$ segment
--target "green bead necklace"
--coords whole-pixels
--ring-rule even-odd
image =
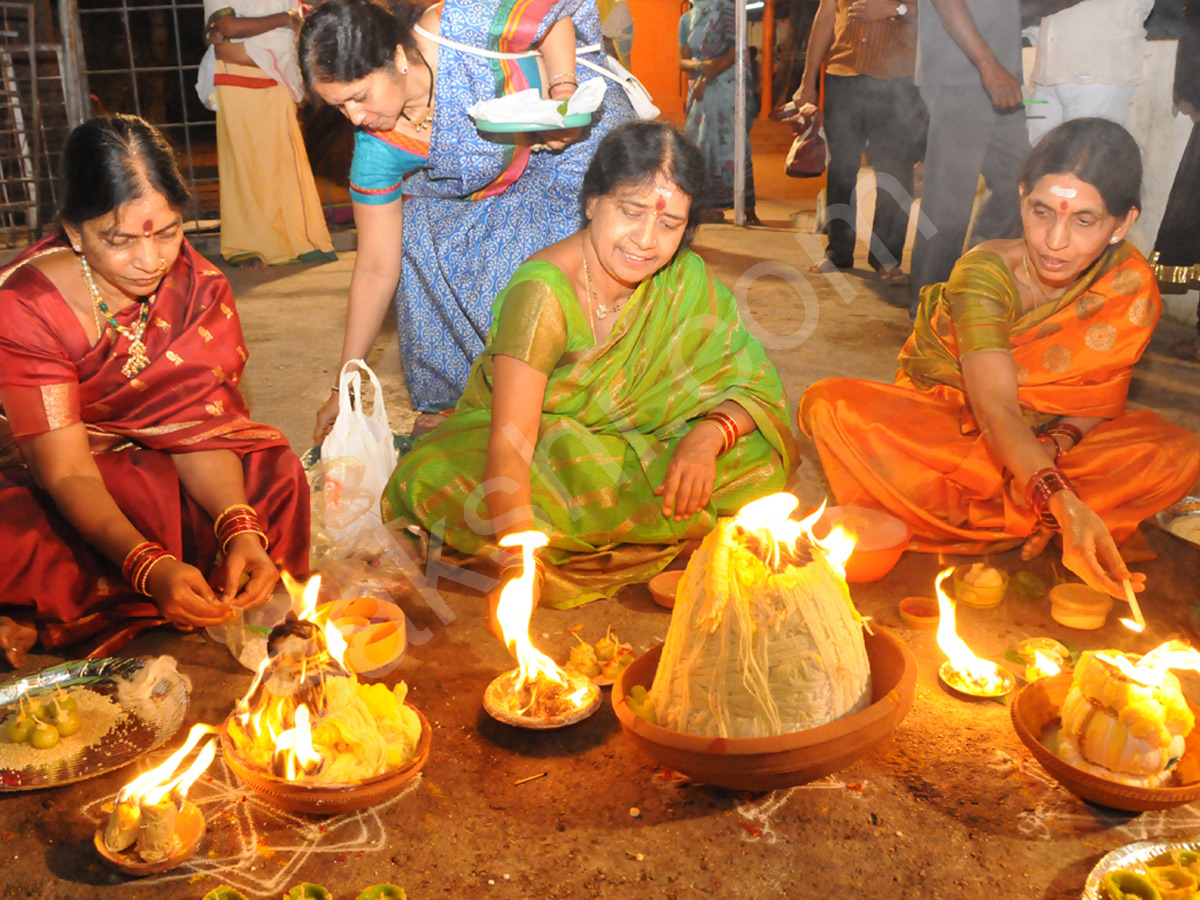
[[[128,339],[130,343],[128,358],[120,372],[127,378],[131,378],[141,372],[150,362],[143,339],[148,319],[150,305],[154,297],[143,303],[138,323],[134,328],[127,328],[119,324],[103,299],[95,282],[89,264],[81,253],[80,260],[84,281],[91,295],[94,307],[114,331]]]

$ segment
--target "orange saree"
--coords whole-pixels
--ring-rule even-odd
[[[949,282],[927,289],[911,335],[899,357],[900,369],[894,385],[847,379],[829,379],[815,383],[801,397],[800,426],[816,443],[827,478],[838,502],[880,508],[904,520],[914,529],[913,549],[931,552],[977,553],[1016,546],[1033,531],[1037,520],[1024,501],[1024,485],[1016,485],[979,430],[962,385],[959,346],[973,343],[969,331],[980,319],[1007,320],[1008,348],[1017,366],[1019,400],[1032,428],[1066,415],[1105,419],[1059,462],[1082,499],[1101,516],[1119,544],[1144,520],[1186,495],[1200,477],[1200,438],[1148,411],[1126,413],[1126,398],[1134,365],[1146,348],[1162,305],[1151,267],[1133,246],[1125,242],[1107,251],[1057,303],[1023,313],[1012,276],[996,252],[975,250],[961,258]]]

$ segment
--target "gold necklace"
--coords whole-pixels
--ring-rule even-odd
[[[598,302],[598,297],[595,293],[591,282],[589,266],[586,256],[586,236],[584,242],[583,263],[585,278],[585,285],[588,296],[589,306],[592,310],[595,318],[601,320],[605,319],[610,313],[620,313],[624,306],[628,302],[628,298],[620,303],[607,306]],[[593,306],[593,297],[595,297],[595,305]]]
[[[81,253],[80,261],[83,277],[92,299],[94,315],[101,338],[103,333],[99,326],[99,317],[102,316],[108,326],[112,327],[118,334],[127,338],[130,343],[127,362],[121,367],[121,373],[128,379],[140,373],[150,362],[143,340],[148,319],[150,306],[154,299],[154,294],[143,303],[137,325],[133,328],[127,328],[119,324],[105,302],[93,278],[90,267],[85,258]]]
[[[434,107],[434,92],[435,78],[432,69],[422,56],[422,61],[428,70],[430,79],[425,112],[419,120],[412,120],[405,110],[401,109],[400,116],[410,123],[415,131],[419,132],[431,126]]]

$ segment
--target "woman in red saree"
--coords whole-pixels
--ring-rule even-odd
[[[33,246],[0,274],[0,537],[10,564],[0,568],[0,647],[15,666],[38,637],[47,649],[94,637],[109,653],[144,626],[169,622],[186,628],[214,624],[268,599],[282,567],[301,575],[308,571],[308,494],[302,468],[280,431],[251,421],[237,387],[247,355],[227,279],[182,239],[182,210],[188,196],[165,138],[140,118],[117,116],[91,120],[73,131],[63,148],[61,232]]]
[[[1130,574],[1116,549],[1144,520],[1186,495],[1200,475],[1200,438],[1148,411],[1125,411],[1132,369],[1149,342],[1162,302],[1147,260],[1123,238],[1138,214],[1141,173],[1140,150],[1123,127],[1101,119],[1076,119],[1051,131],[1029,156],[1021,181],[1023,238],[986,242],[962,257],[948,282],[926,289],[894,386],[839,378],[816,382],[801,399],[800,424],[815,442],[837,501],[882,508],[912,526],[915,550],[976,553],[1001,550],[1024,543],[1023,559],[1041,552],[1054,532],[1062,531],[1063,563],[1092,586],[1120,597],[1124,578],[1140,589],[1143,576]]]

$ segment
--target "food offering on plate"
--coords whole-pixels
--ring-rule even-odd
[[[953,574],[953,588],[956,601],[978,608],[990,608],[996,606],[1004,599],[1009,583],[1009,576],[1005,572],[981,562],[975,562],[970,564],[956,567]]]
[[[1109,900],[1191,900],[1200,892],[1200,854],[1193,850],[1176,848],[1162,852],[1136,867],[1114,869],[1103,877],[1103,888]]]
[[[1021,641],[1011,650],[1004,654],[1006,659],[1024,666],[1025,679],[1030,682],[1071,669],[1079,658],[1079,652],[1054,639],[1046,637],[1033,637]]]
[[[188,684],[171,657],[145,659],[108,659],[74,661],[0,684],[0,790],[21,790],[71,783],[132,762],[170,738],[181,724],[187,709]]]
[[[283,900],[332,900],[332,894],[322,886],[310,883],[303,883],[295,886],[283,895]],[[363,890],[355,900],[405,900],[406,894],[402,888],[391,884],[378,884]],[[228,886],[221,886],[204,895],[203,900],[248,900],[244,894]]]
[[[857,712],[871,703],[871,672],[865,648],[862,621],[852,603],[843,574],[845,560],[853,549],[852,537],[834,549],[846,532],[835,529],[822,544],[812,537],[810,519],[800,523],[788,518],[797,498],[783,493],[747,505],[735,519],[721,519],[688,563],[652,686],[646,699],[631,698],[647,718],[651,709],[657,724],[683,733],[728,738],[757,738],[807,730]]]
[[[577,644],[571,648],[565,668],[591,679],[596,684],[603,687],[612,685],[623,671],[635,658],[632,645],[628,643],[622,643],[609,626],[605,635],[593,644],[585,641],[575,633]]]
[[[401,681],[392,690],[380,683],[364,684],[342,664],[344,642],[334,626],[322,628],[310,620],[292,614],[272,631],[268,641],[268,655],[250,691],[227,722],[228,737],[241,762],[255,770],[295,784],[353,785],[403,767],[415,757],[423,726],[415,709],[406,703],[408,686]]]
[[[1056,754],[1070,765],[1104,779],[1128,786],[1151,788],[1194,783],[1200,778],[1191,759],[1186,767],[1179,764],[1194,741],[1195,716],[1184,697],[1178,677],[1167,668],[1197,668],[1200,654],[1177,642],[1169,642],[1142,657],[1114,650],[1084,651],[1080,656],[1061,710],[1062,732]]]

